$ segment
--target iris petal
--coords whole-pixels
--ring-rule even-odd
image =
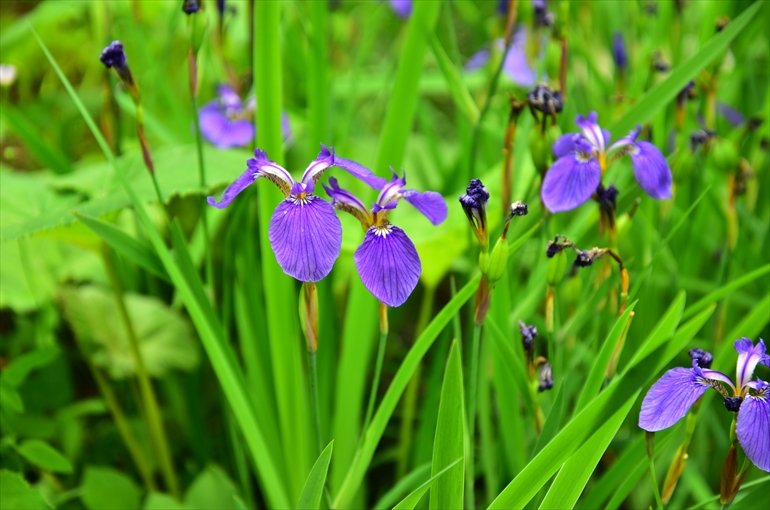
[[[340,221],[329,203],[314,195],[307,195],[302,201],[292,195],[279,204],[271,219],[268,232],[270,243],[279,264],[285,273],[301,281],[308,282],[317,282],[329,274],[340,252],[342,240],[342,230]]]
[[[662,430],[673,425],[687,414],[688,410],[703,394],[709,386],[705,380],[699,378],[694,370],[678,367],[668,371],[657,381],[652,386],[643,400],[639,420],[639,427],[650,432]]]
[[[637,141],[631,153],[632,162],[634,169],[634,175],[641,188],[654,199],[666,199],[671,198],[672,176],[671,170],[664,156],[656,146],[646,141]]]
[[[377,299],[391,307],[397,307],[405,302],[418,283],[421,271],[421,264],[418,254],[414,245],[403,230],[393,225],[378,229],[374,226],[368,230],[362,243],[356,251],[354,257],[357,269],[364,285]]]
[[[542,185],[541,196],[544,204],[552,213],[567,211],[575,208],[587,201],[599,185],[601,178],[601,169],[596,159],[583,160],[579,155],[569,155],[557,160],[547,172]]]
[[[429,219],[433,225],[438,225],[446,219],[448,212],[446,202],[441,194],[433,191],[426,191],[422,193],[418,191],[409,189],[401,191],[403,198]]]
[[[770,399],[766,396],[750,396],[745,397],[738,413],[736,425],[736,434],[740,444],[749,459],[761,470],[770,472]]]
[[[558,158],[566,156],[576,150],[575,137],[580,137],[581,135],[577,133],[568,133],[559,137],[554,144],[552,148],[553,154]]]
[[[212,196],[207,197],[207,203],[212,206],[221,209],[225,208],[233,201],[236,196],[254,182],[258,176],[258,172],[254,168],[250,167],[224,190],[220,200],[218,201]]]
[[[742,388],[751,380],[756,366],[766,358],[765,354],[766,348],[763,340],[761,338],[755,347],[753,343],[750,339],[744,337],[735,341],[734,346],[736,350],[739,354],[736,367],[737,387]]]
[[[199,112],[199,119],[201,134],[214,145],[219,148],[225,148],[248,145],[253,139],[255,130],[252,122],[245,119],[231,121],[227,117],[218,101],[213,101],[203,106]]]

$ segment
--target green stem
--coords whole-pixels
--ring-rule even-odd
[[[654,461],[652,455],[648,456],[649,465],[649,469],[652,481],[654,494],[656,503],[656,510],[663,510],[663,506],[655,472]]]
[[[112,287],[121,320],[124,325],[136,367],[136,372],[141,394],[143,407],[147,415],[148,427],[155,447],[158,453],[160,465],[167,488],[178,501],[181,497],[178,480],[174,471],[167,439],[164,430],[159,406],[139,348],[139,342],[129,316],[118,277],[107,246],[103,245],[102,259]]]
[[[368,403],[362,430],[362,434],[365,434],[370,423],[373,411],[380,379],[385,350],[388,334],[387,330],[381,330],[378,351],[375,368],[374,378],[372,384]]]
[[[317,360],[316,351],[308,351],[310,374],[310,380],[311,402],[313,417],[316,448],[316,456],[320,455],[322,451],[322,447],[320,421],[320,417],[318,399],[317,366]]]
[[[470,358],[470,375],[468,395],[468,450],[466,453],[466,486],[467,507],[470,509],[475,508],[475,467],[474,463],[475,459],[475,425],[476,401],[478,382],[479,348],[482,325],[474,324]]]
[[[199,173],[199,185],[201,192],[205,192],[206,182],[206,178],[205,165],[203,151],[203,145],[198,114],[198,100],[196,94],[192,94],[192,111],[194,122],[197,154]],[[204,206],[201,215],[201,219],[204,238],[205,258],[205,279],[204,284],[209,285],[213,289],[213,263],[211,251],[210,238],[208,220],[208,207]],[[195,77],[190,78],[195,80]]]

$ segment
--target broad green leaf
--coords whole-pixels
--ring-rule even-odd
[[[152,492],[146,497],[143,510],[186,510],[185,506],[178,502],[171,496],[167,494]]]
[[[434,483],[463,460],[462,458],[459,458],[434,475],[429,479],[418,487],[403,499],[403,500],[393,507],[393,510],[413,510],[427,491],[431,488]]]
[[[10,364],[4,368],[0,376],[3,381],[13,387],[17,387],[21,385],[32,371],[45,366],[54,361],[58,356],[60,352],[58,348],[54,347],[44,347],[24,354],[16,358],[13,358]]]
[[[184,271],[177,263],[152,222],[143,202],[134,190],[98,128],[86,108],[45,45],[35,31],[30,29],[44,53],[53,67],[95,138],[129,198],[155,250],[169,274],[197,329],[210,361],[246,440],[256,466],[257,478],[260,483],[266,498],[273,507],[284,508],[290,505],[284,484],[264,438],[247,393],[244,379],[231,348],[225,340],[221,327],[215,317],[210,302],[199,297],[206,294],[190,260],[189,254],[183,242],[175,249],[176,258],[186,267]]]
[[[136,370],[134,357],[112,292],[97,286],[90,285],[62,290],[65,315],[71,323],[76,335],[95,365],[105,368],[113,378],[120,379],[132,376]],[[136,294],[124,293],[124,300],[139,343],[140,350],[147,372],[154,377],[162,377],[171,369],[190,371],[198,365],[200,356],[193,332],[184,318],[157,298]]]
[[[329,464],[331,459],[333,449],[334,441],[331,441],[321,453],[312,468],[308,476],[296,507],[298,509],[319,509],[320,507],[327,476]]]
[[[27,460],[33,464],[48,471],[67,474],[72,473],[73,468],[69,460],[58,451],[43,441],[36,439],[30,439],[22,443],[17,447],[17,451]]]
[[[24,413],[24,406],[22,398],[14,387],[4,381],[0,377],[0,403],[3,408],[19,413]]]
[[[480,276],[476,275],[434,317],[406,355],[379,406],[376,411],[369,428],[365,433],[353,462],[333,503],[333,508],[341,508],[349,505],[363,478],[381,438],[399,400],[418,365],[439,334],[449,323],[462,307],[476,292]],[[509,260],[517,251],[533,234],[539,226],[539,222],[509,246]]]
[[[24,141],[26,147],[37,161],[45,167],[50,169],[59,174],[63,174],[71,171],[71,166],[65,155],[57,151],[56,146],[48,143],[47,141],[41,138],[39,128],[28,117],[25,113],[14,107],[12,104],[6,103],[2,110],[2,118],[7,122],[10,129]]]
[[[726,50],[733,39],[743,32],[748,24],[756,18],[762,6],[762,2],[756,2],[740,15],[729,23],[725,29],[717,33],[702,46],[699,51],[675,68],[665,81],[658,84],[651,89],[627,111],[625,115],[610,127],[610,132],[617,136],[622,136],[637,125],[650,121],[657,112],[662,108],[669,104],[688,82],[696,77],[698,73],[718,57]]]
[[[0,507],[4,510],[47,510],[53,507],[43,498],[39,489],[31,487],[21,475],[4,469],[0,470]]]
[[[211,465],[197,476],[188,489],[184,497],[184,506],[188,509],[211,510],[220,509],[225,510],[239,507],[234,499],[237,497],[237,490],[235,486],[224,471],[219,467],[215,465]]]
[[[596,398],[581,412],[574,417],[513,480],[492,503],[489,508],[519,508],[527,504],[531,499],[560,467],[590,436],[592,431],[596,430],[620,408],[630,400],[635,401],[644,385],[676,355],[685,347],[714,311],[712,306],[681,327],[670,341],[662,345],[668,336],[663,328],[658,328],[655,334],[650,336],[640,348],[640,352],[646,352],[645,357],[637,359]],[[647,345],[660,345],[658,350],[649,353]]]
[[[616,321],[614,326],[606,338],[586,380],[575,408],[577,413],[592,399],[599,393],[600,389],[613,354],[615,351],[619,340],[627,325],[636,303],[636,301],[629,305],[623,315]]]
[[[100,467],[88,466],[85,470],[80,490],[80,497],[83,503],[88,510],[118,509],[133,510],[140,508],[140,490],[134,481],[121,472],[109,467]]]
[[[148,248],[119,228],[113,225],[92,217],[79,213],[75,213],[76,218],[84,224],[114,249],[119,253],[155,275],[167,281],[170,281],[166,271],[157,255]]]
[[[540,510],[555,509],[569,509],[573,508],[595,468],[635,402],[630,400],[622,407],[595,432],[570,458],[564,465],[559,472],[540,506]]]
[[[458,345],[456,339],[452,345],[446,366],[440,401],[433,449],[432,472],[434,477],[458,458],[464,459],[464,425],[463,412],[464,408],[462,364]],[[463,501],[464,462],[460,462],[449,472],[434,483],[431,489],[430,504],[430,509],[463,509]]]

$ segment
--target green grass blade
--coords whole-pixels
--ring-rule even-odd
[[[409,492],[424,484],[431,476],[431,463],[429,462],[416,468],[400,480],[383,495],[372,507],[375,510],[386,510],[391,508],[403,497]]]
[[[567,461],[559,472],[540,506],[540,510],[553,509],[569,509],[573,508],[600,459],[614,437],[634,403],[630,400],[622,407],[593,434],[573,456]]]
[[[520,396],[531,415],[534,415],[534,404],[529,388],[529,384],[525,368],[521,358],[514,353],[514,348],[511,344],[510,339],[506,337],[493,317],[487,317],[485,330],[492,333],[493,343],[494,347],[499,359],[503,360],[501,370],[510,374],[518,390]]]
[[[654,115],[669,104],[688,82],[696,77],[698,73],[724,52],[734,38],[738,36],[757,15],[762,6],[763,2],[756,2],[739,16],[730,22],[725,29],[711,37],[699,50],[686,61],[675,68],[667,79],[655,86],[641,99],[628,109],[625,115],[610,127],[610,132],[617,136],[621,136],[632,129],[638,124],[646,123],[652,119]]]
[[[321,453],[312,468],[308,476],[296,507],[298,509],[319,509],[320,507],[329,466],[332,454],[334,441],[331,441]]]
[[[565,384],[561,383],[554,399],[553,404],[544,424],[540,435],[536,443],[534,451],[534,455],[540,452],[545,445],[549,443],[558,432],[564,410],[565,388]]]
[[[440,2],[416,2],[409,19],[406,37],[400,56],[395,80],[382,130],[374,168],[375,173],[385,174],[390,166],[398,169],[402,164],[417,105],[419,94],[418,88],[429,37],[433,32],[438,17]]]
[[[451,94],[459,110],[475,125],[478,121],[480,113],[475,102],[463,80],[460,72],[455,66],[447,54],[437,36],[433,33],[430,37],[430,43],[431,49],[447,82]]]
[[[393,507],[393,510],[413,510],[427,491],[431,488],[433,484],[463,460],[462,458],[456,460],[434,475],[429,479],[404,498],[403,500]]]
[[[136,195],[118,164],[107,143],[77,94],[38,35],[31,30],[49,61],[64,85],[72,99],[128,194],[153,246],[181,297],[200,336],[205,349],[247,441],[259,475],[266,497],[272,506],[284,508],[290,506],[285,490],[268,450],[252,408],[238,366],[233,364],[234,356],[229,346],[225,341],[218,323],[210,318],[214,315],[208,300],[201,301],[199,297],[203,290],[200,280],[188,280],[165,245],[162,238],[152,222],[142,202]],[[190,257],[183,243],[179,248],[178,253]]]
[[[83,224],[95,233],[105,242],[119,253],[155,275],[169,282],[171,281],[166,270],[158,257],[155,253],[125,232],[119,228],[113,225],[87,215],[80,213],[73,213]]]
[[[7,102],[5,102],[2,111],[2,118],[7,122],[7,126],[20,138],[24,141],[26,147],[34,157],[40,164],[58,174],[64,174],[71,171],[72,167],[66,156],[58,151],[41,138],[39,128],[28,119],[24,114]]]
[[[588,402],[596,396],[599,392],[614,351],[622,334],[625,329],[631,314],[636,304],[636,301],[629,305],[624,313],[616,322],[613,328],[608,335],[600,351],[584,385],[575,408],[575,412],[582,410]]]
[[[658,322],[647,338],[638,349],[628,364],[628,368],[631,368],[654,351],[667,340],[673,336],[680,322],[686,301],[686,292],[680,291],[664,315]]]
[[[683,314],[683,321],[699,312],[711,304],[725,297],[734,292],[741,287],[750,283],[757,279],[770,273],[770,264],[768,264],[738,278],[716,290],[710,293],[703,298],[686,309]]]
[[[435,476],[442,472],[447,466],[455,464],[454,459],[464,459],[464,427],[463,412],[464,408],[462,362],[458,345],[456,339],[452,344],[446,367],[440,402],[434,442],[432,465],[432,471]],[[440,479],[436,480],[431,489],[429,509],[463,509],[463,498],[464,462],[461,462]]]

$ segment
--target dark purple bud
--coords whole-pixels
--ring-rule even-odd
[[[617,196],[619,192],[615,186],[611,183],[607,189],[600,183],[596,190],[597,200],[602,208],[607,211],[615,212],[617,205]]]
[[[563,107],[562,95],[560,91],[555,91],[546,85],[544,84],[538,84],[535,88],[528,92],[527,97],[527,101],[531,107],[546,114],[558,113],[562,111]]]
[[[743,399],[737,395],[733,397],[729,397],[724,399],[724,404],[728,411],[737,413],[740,409]]]
[[[712,354],[708,352],[696,347],[688,351],[688,355],[692,358],[691,359],[697,362],[699,367],[703,369],[707,369],[711,367],[713,360]]]
[[[668,72],[670,69],[670,65],[665,61],[660,53],[657,53],[653,61],[653,67],[655,71],[662,73]]]
[[[510,209],[511,216],[524,216],[528,214],[528,208],[527,204],[521,201],[517,201],[512,203]]]
[[[100,56],[100,61],[108,68],[113,68],[124,82],[129,86],[133,86],[133,80],[131,72],[127,62],[127,58],[124,51],[122,42],[115,40],[103,50]]]
[[[591,266],[593,262],[593,258],[588,251],[580,251],[574,263],[575,266],[580,267],[586,267]]]
[[[522,341],[525,351],[529,352],[533,350],[534,346],[534,340],[538,335],[537,328],[533,325],[526,325],[523,321],[519,320],[520,332],[522,336]]]
[[[554,14],[548,10],[547,2],[544,0],[532,0],[534,11],[534,16],[535,26],[544,27],[548,27],[552,26],[555,20]]]
[[[627,54],[625,45],[622,34],[619,31],[614,33],[613,40],[613,55],[616,66],[621,70],[625,70],[627,66],[628,62]]]
[[[474,233],[477,237],[484,248],[488,247],[488,234],[486,231],[486,207],[489,197],[489,193],[479,179],[475,178],[470,181],[469,185],[466,189],[466,193],[459,197],[459,200],[463,209],[471,224]]]
[[[189,15],[196,13],[201,10],[202,6],[200,0],[184,0],[182,8],[183,12]]]
[[[538,379],[539,384],[538,387],[538,391],[541,392],[548,390],[552,388],[554,384],[552,368],[551,364],[547,361],[541,365],[539,374]]]
[[[216,0],[216,3],[218,11],[220,14],[220,15],[224,14],[225,8],[225,0]]]
[[[694,151],[701,145],[705,143],[714,136],[714,133],[700,129],[702,130],[697,130],[691,134],[690,141],[690,146],[692,151]]]
[[[677,103],[681,106],[689,99],[693,99],[697,97],[697,92],[695,89],[695,82],[691,80],[676,96]]]
[[[553,258],[557,254],[563,251],[564,245],[561,243],[554,241],[549,241],[547,246],[546,253],[547,258]]]

